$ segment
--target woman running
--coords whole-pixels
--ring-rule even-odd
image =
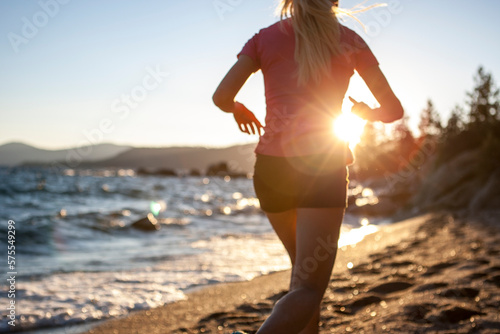
[[[337,252],[337,243],[346,205],[347,178],[348,174],[346,165],[350,164],[351,156],[347,145],[332,134],[332,122],[341,112],[341,107],[351,76],[357,71],[380,104],[379,108],[374,109],[351,98],[353,113],[368,121],[392,122],[403,117],[403,109],[379,67],[378,61],[358,34],[339,23],[337,16],[341,11],[338,7],[338,1],[324,0],[283,0],[281,4],[281,21],[261,30],[249,40],[238,55],[238,60],[223,79],[213,96],[214,103],[222,110],[232,114],[242,132],[261,135],[255,151],[254,187],[262,208],[290,256],[292,267],[289,291],[275,306],[271,314],[258,331],[259,334],[317,333],[320,316],[320,304],[329,281]],[[259,70],[263,71],[267,111],[264,127],[251,111],[234,99],[250,75]]]

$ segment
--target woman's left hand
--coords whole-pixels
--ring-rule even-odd
[[[349,96],[350,101],[354,104],[351,109],[351,112],[364,120],[371,121],[373,121],[374,113],[373,109],[369,107],[366,103],[357,101],[353,98]]]
[[[238,102],[234,103],[233,115],[237,123],[240,130],[245,133],[250,134],[256,134],[261,135],[261,130],[263,127],[259,121],[253,113],[242,104]]]

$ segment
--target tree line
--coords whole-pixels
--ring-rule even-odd
[[[392,125],[390,133],[386,135],[386,126],[376,123],[367,123],[360,144],[355,148],[356,163],[352,169],[352,176],[358,180],[385,176],[389,173],[397,173],[411,165],[415,168],[420,168],[431,163],[436,167],[456,157],[463,152],[471,150],[481,150],[480,168],[478,172],[486,176],[495,170],[500,169],[500,90],[496,87],[492,74],[487,72],[483,67],[479,67],[474,77],[474,88],[466,94],[466,101],[464,106],[456,105],[451,112],[446,122],[442,120],[431,99],[427,101],[426,105],[421,111],[418,126],[418,135],[414,134],[408,126],[408,116]]]

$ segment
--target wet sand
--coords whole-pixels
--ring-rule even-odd
[[[426,215],[383,227],[380,231],[367,237],[357,245],[344,247],[339,250],[336,265],[328,288],[322,303],[321,333],[500,333],[500,215],[497,211],[474,219],[458,218],[450,214]],[[231,333],[234,329],[254,333],[270,313],[275,302],[286,293],[289,279],[289,270],[260,277],[248,282],[220,284],[199,289],[188,294],[188,299],[146,311],[135,312],[127,317],[107,321],[87,333]]]

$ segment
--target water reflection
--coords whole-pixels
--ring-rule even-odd
[[[374,205],[379,203],[379,200],[374,191],[370,188],[363,188],[363,187],[359,185],[350,193],[354,195],[353,196],[357,197],[355,201],[356,206],[361,207],[361,206],[370,205]]]
[[[360,228],[353,228],[349,230],[343,229],[339,239],[338,246],[340,248],[349,245],[353,245],[363,240],[366,236],[374,233],[379,230],[379,226],[371,224],[368,218],[362,218],[360,221]]]

